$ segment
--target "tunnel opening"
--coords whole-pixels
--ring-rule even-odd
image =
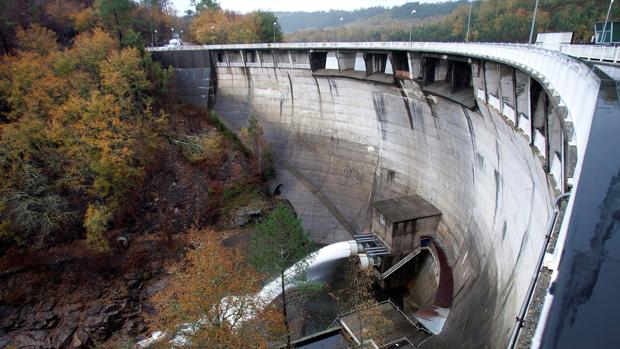
[[[394,68],[395,76],[399,78],[410,78],[410,72],[409,68],[408,55],[406,52],[398,51],[393,51],[392,55],[394,62]]]

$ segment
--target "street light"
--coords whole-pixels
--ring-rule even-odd
[[[277,23],[275,20],[273,23],[273,41],[274,45],[276,41],[276,27]]]
[[[158,38],[158,31],[156,28],[154,31],[154,46],[157,46]]]
[[[473,4],[473,0],[469,0],[470,5],[468,19],[466,37],[465,42],[469,42],[470,27],[472,11]]]
[[[536,20],[537,11],[539,0],[536,0],[535,7],[534,11],[533,16],[530,34],[528,44],[528,46],[531,46],[532,42],[533,36]]]
[[[340,30],[338,30],[339,34],[338,40],[339,42],[342,41],[342,34]],[[343,17],[341,17],[339,18],[340,26],[342,26]]]
[[[214,31],[215,27],[213,24],[211,27],[211,31],[212,45],[214,45],[214,41],[215,37],[214,36]]]
[[[412,40],[412,29],[413,19],[413,15],[417,12],[415,11],[417,10],[413,9],[410,14],[411,14],[410,25],[409,41],[411,44]]]
[[[602,40],[599,42],[604,44],[604,42],[606,35],[606,29],[608,22],[609,17],[612,5],[614,1],[615,0],[610,0],[610,2],[606,17],[603,29]],[[610,39],[610,44],[611,42],[611,37]]]

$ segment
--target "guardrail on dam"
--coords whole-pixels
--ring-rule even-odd
[[[373,202],[416,194],[442,211],[434,241],[443,248],[453,274],[453,301],[442,332],[426,341],[424,347],[504,347],[514,343],[536,279],[545,302],[529,310],[542,309],[533,346],[567,347],[600,343],[609,346],[614,321],[597,312],[600,302],[620,313],[617,301],[602,298],[616,280],[609,276],[618,260],[609,253],[620,249],[612,234],[618,231],[620,188],[620,157],[612,153],[620,149],[618,90],[614,81],[596,68],[557,52],[520,45],[502,45],[439,43],[311,43],[195,46],[151,49],[156,60],[172,65],[177,73],[177,93],[195,104],[212,107],[233,130],[241,129],[252,115],[258,119],[273,150],[277,175],[272,184],[283,184],[283,195],[293,203],[315,241],[326,243],[351,239],[351,235],[368,232]],[[555,217],[555,196],[571,191],[563,218],[556,227],[558,241],[545,265],[551,272],[538,279],[539,268]],[[419,274],[432,281],[440,278],[436,261],[423,262]],[[432,286],[415,285],[412,292],[419,303],[431,298]],[[524,320],[533,328],[538,320],[529,317]],[[583,336],[592,326],[597,337]],[[552,292],[544,291],[551,281]]]

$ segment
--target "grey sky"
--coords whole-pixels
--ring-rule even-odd
[[[390,7],[415,1],[399,0],[258,0],[219,0],[220,3],[223,8],[245,13],[260,9],[274,11],[315,11],[335,9],[351,10],[376,6],[381,6]],[[184,13],[186,9],[194,9],[190,5],[190,0],[172,0],[179,14]],[[450,0],[416,0],[421,3],[436,2],[444,2]]]

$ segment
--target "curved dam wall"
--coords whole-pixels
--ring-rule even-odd
[[[444,98],[425,94],[414,80],[400,80],[400,86],[342,77],[314,76],[311,70],[255,67],[217,67],[216,111],[233,130],[245,127],[250,116],[258,119],[273,150],[277,175],[271,185],[283,184],[283,195],[293,203],[315,242],[328,243],[349,239],[369,228],[372,201],[416,194],[442,211],[438,232],[439,242],[446,251],[454,275],[454,299],[451,311],[441,334],[430,339],[424,346],[443,348],[466,347],[504,347],[509,340],[516,316],[525,296],[545,236],[552,203],[553,190],[547,179],[542,162],[523,133],[515,129],[493,109],[479,102],[477,111],[473,111]]]

